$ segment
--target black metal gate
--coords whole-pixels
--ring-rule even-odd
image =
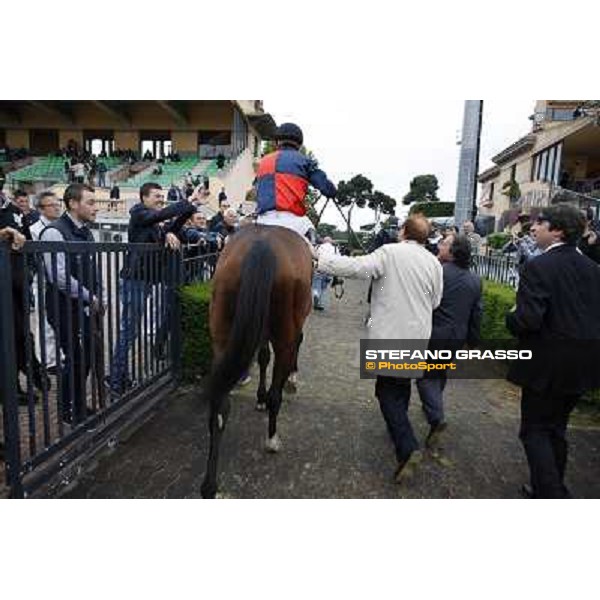
[[[83,461],[87,455],[110,441],[119,427],[138,418],[152,408],[176,382],[180,372],[181,356],[181,326],[178,288],[181,284],[211,278],[215,267],[217,255],[194,255],[190,257],[150,244],[28,242],[20,252],[11,252],[7,244],[0,244],[0,404],[3,413],[4,449],[7,482],[13,497],[26,497]]]

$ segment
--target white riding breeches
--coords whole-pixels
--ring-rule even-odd
[[[310,229],[314,229],[314,226],[307,216],[299,216],[292,213],[283,211],[271,210],[257,216],[256,223],[262,225],[274,225],[284,227],[296,232],[306,241],[311,244],[305,236]]]

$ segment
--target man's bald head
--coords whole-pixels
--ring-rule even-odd
[[[426,243],[430,233],[430,224],[426,217],[420,214],[411,216],[405,222],[401,232],[402,238],[404,240],[410,240],[415,241],[420,244],[424,244]]]

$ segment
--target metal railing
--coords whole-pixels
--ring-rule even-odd
[[[183,284],[211,279],[218,256],[195,251],[173,252],[154,244],[28,242],[20,252],[11,252],[7,244],[0,244],[0,405],[3,413],[3,439],[7,482],[14,498],[30,495],[88,452],[106,443],[122,423],[151,408],[166,388],[174,384],[180,374],[181,326],[177,288]]]
[[[519,276],[517,260],[509,254],[497,255],[490,254],[488,255],[473,255],[471,269],[482,278],[508,285],[515,288],[518,286]]]

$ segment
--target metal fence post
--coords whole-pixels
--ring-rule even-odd
[[[21,499],[24,495],[20,474],[21,462],[18,399],[17,397],[17,373],[13,310],[13,290],[10,248],[8,243],[0,243],[0,357],[0,397],[3,403],[3,409],[5,456],[7,483],[11,486],[12,496]]]
[[[174,378],[178,381],[181,377],[182,371],[182,354],[183,350],[182,331],[182,317],[180,293],[180,289],[184,282],[184,261],[183,249],[175,253],[171,253],[170,267],[171,277],[171,321],[170,326],[172,334],[172,342],[171,346],[172,354],[172,366]]]

